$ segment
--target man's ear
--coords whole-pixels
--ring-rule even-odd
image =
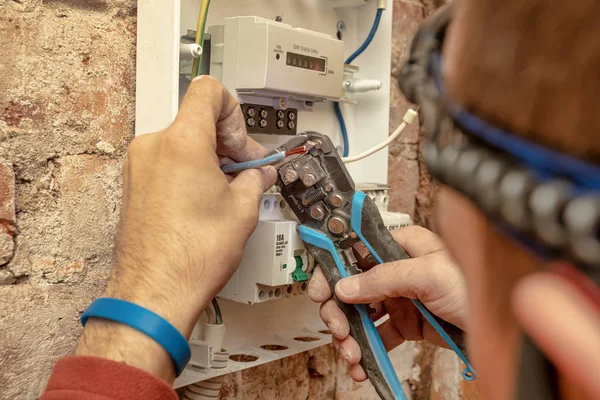
[[[559,272],[544,272],[529,275],[518,282],[513,292],[512,301],[513,310],[519,324],[555,366],[563,379],[565,394],[576,397],[564,397],[568,399],[600,399],[600,308],[595,296],[600,299],[600,290],[594,286],[593,290],[598,291],[597,295],[590,292],[585,280],[578,282],[582,278],[572,275],[581,273],[571,271],[567,274]]]

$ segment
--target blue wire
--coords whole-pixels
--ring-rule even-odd
[[[378,9],[376,15],[375,20],[371,29],[367,37],[363,43],[345,62],[345,64],[351,64],[359,55],[363,53],[365,49],[369,46],[373,39],[378,29],[382,15],[383,9]]]
[[[377,9],[375,19],[372,27],[367,37],[361,46],[351,55],[346,59],[345,64],[350,64],[361,54],[362,54],[372,41],[378,29],[383,11],[383,9]],[[338,102],[333,102],[334,110],[339,123],[342,135],[343,143],[343,157],[349,157],[349,146],[348,135],[346,126],[343,115]]]
[[[343,143],[343,157],[349,157],[349,148],[348,135],[346,126],[342,112],[338,101],[333,103],[335,113],[339,123],[342,135]]]
[[[221,167],[222,172],[227,173],[225,174],[241,171],[248,169],[257,168],[273,164],[285,158],[285,152],[279,152],[269,156],[261,159],[243,162],[225,165]]]

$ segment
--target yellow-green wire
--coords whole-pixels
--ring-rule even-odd
[[[202,0],[200,8],[197,27],[196,34],[196,43],[203,47],[204,35],[209,5],[210,5],[210,0]],[[194,59],[192,70],[192,78],[198,76],[200,68],[202,55]]]

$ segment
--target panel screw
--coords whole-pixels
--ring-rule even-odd
[[[267,125],[267,121],[266,119],[262,119],[259,121],[259,125],[261,128],[265,128]]]
[[[276,123],[276,125],[278,129],[282,129],[285,125],[283,121],[282,120],[278,120]]]
[[[294,161],[293,164],[294,167],[298,169],[299,167],[300,169],[300,162],[298,161]]]
[[[333,216],[335,217],[331,217],[328,221],[328,228],[330,232],[336,235],[340,235],[341,234],[345,231],[346,227],[346,224],[341,218]]]
[[[304,163],[306,164],[303,164],[302,168],[306,171],[308,171],[310,169],[310,165],[308,163]]]
[[[293,121],[294,119],[295,121],[296,114],[294,112],[290,111],[288,114],[288,118]]]
[[[260,112],[260,117],[263,118],[267,118],[268,114],[267,110],[263,109],[261,109]]]
[[[292,130],[295,128],[295,123],[293,121],[289,121],[288,124],[288,128]]]
[[[316,150],[317,149],[321,149],[323,144],[324,143],[320,140],[322,139],[317,139],[315,140],[314,141]]]
[[[326,192],[331,192],[333,190],[333,186],[331,184],[327,184],[325,187]]]
[[[283,119],[285,115],[285,114],[282,110],[278,110],[280,111],[277,111],[277,118],[279,119]]]
[[[246,112],[249,117],[254,117],[256,115],[256,111],[253,107],[249,107]]]
[[[256,122],[255,122],[254,118],[248,118],[246,122],[249,127],[253,127],[254,126]]]
[[[337,194],[335,194],[331,196],[330,201],[333,206],[337,208],[342,206],[343,202],[343,198],[339,195]]]

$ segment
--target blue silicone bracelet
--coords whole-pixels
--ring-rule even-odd
[[[171,357],[176,367],[177,376],[179,376],[191,358],[191,352],[190,347],[186,339],[176,328],[163,318],[151,311],[136,304],[122,300],[113,298],[98,298],[91,304],[81,317],[81,322],[84,327],[89,317],[95,317],[110,320],[124,324],[141,332],[153,339],[164,348]]]

